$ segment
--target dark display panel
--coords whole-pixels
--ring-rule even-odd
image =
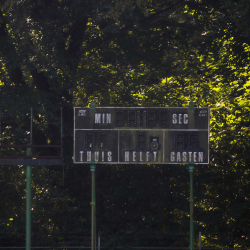
[[[75,108],[74,155],[74,163],[88,163],[92,161],[105,164],[127,164],[131,163],[136,164],[187,164],[191,162],[195,164],[209,164],[209,108],[195,108],[191,110],[187,108],[108,108],[100,107],[95,109],[85,108]]]

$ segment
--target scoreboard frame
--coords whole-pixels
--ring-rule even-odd
[[[170,107],[74,107],[74,154],[73,158],[74,164],[81,164],[93,162],[100,164],[188,164],[192,163],[197,164],[209,164],[209,134],[210,112],[210,108]]]

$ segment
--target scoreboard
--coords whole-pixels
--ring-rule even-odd
[[[191,162],[195,164],[209,164],[209,124],[210,112],[209,108],[174,108],[166,107],[162,108],[134,107],[95,107],[97,108],[74,107],[74,154],[73,159],[75,164],[79,164],[93,162],[100,164],[187,164]]]

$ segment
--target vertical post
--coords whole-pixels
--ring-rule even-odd
[[[2,133],[1,128],[1,108],[0,111],[0,146],[1,144],[1,137]]]
[[[61,157],[63,157],[63,119],[62,106],[61,109]]]
[[[61,157],[63,157],[63,109],[61,106]],[[63,171],[62,182],[62,186],[64,186],[64,163],[63,165]]]
[[[193,178],[194,164],[193,162],[189,162],[188,166],[190,175],[190,250],[194,250],[194,233],[193,216],[193,201],[194,203],[193,194]],[[189,115],[192,116],[194,115],[194,102],[191,100],[188,107]]]
[[[100,250],[100,232],[98,235],[98,250]]]
[[[96,246],[95,241],[95,231],[96,225],[95,227],[96,222],[95,213],[95,170],[96,166],[95,163],[91,163],[90,168],[91,173],[92,171],[92,190],[91,192],[92,196],[92,200],[90,204],[91,204],[91,250],[94,250]]]
[[[31,187],[32,179],[31,181],[32,175],[32,170],[31,166],[27,166],[26,175],[27,173],[26,188],[26,250],[31,250]],[[32,130],[33,114],[33,110],[31,107],[31,114],[30,133],[30,143],[32,146]],[[31,154],[31,148],[27,148],[27,156],[30,156]]]
[[[92,173],[92,202],[90,203],[91,205],[91,250],[97,249],[96,248],[96,214],[95,189],[95,170],[96,166],[94,162],[90,162],[90,170]],[[96,103],[95,101],[92,101],[90,105],[90,109],[95,109]]]
[[[30,131],[30,143],[32,146],[33,140],[32,138],[33,134],[32,136],[33,130],[32,132],[33,128],[32,130],[33,126],[32,127],[33,123],[32,125],[33,119],[33,110],[31,107],[31,118]]]
[[[201,232],[199,232],[199,250],[201,250]]]
[[[31,250],[31,185],[32,179],[31,181],[32,175],[32,171],[31,166],[27,166],[27,172],[26,189],[26,250]],[[31,148],[27,148],[27,156],[31,155]]]
[[[96,192],[94,192],[94,250],[96,250],[96,246],[97,242],[96,237],[97,239],[96,234]]]
[[[61,141],[62,143],[63,131],[63,129],[62,131],[63,127],[63,120],[62,107],[61,108]]]
[[[189,164],[188,168],[189,166],[190,180],[190,250],[194,250],[194,233],[193,216],[193,201],[194,203],[193,194],[193,175],[194,167],[193,163],[189,163]]]

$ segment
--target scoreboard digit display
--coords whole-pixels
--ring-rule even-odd
[[[74,163],[79,164],[93,162],[100,164],[187,164],[191,162],[195,164],[209,164],[209,122],[210,112],[209,108],[195,108],[191,109],[185,108],[153,108],[141,107],[137,108],[117,107],[97,107],[93,109],[81,107],[74,107]]]

